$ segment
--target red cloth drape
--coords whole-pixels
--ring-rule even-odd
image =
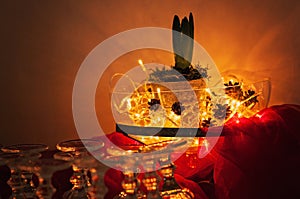
[[[252,198],[300,198],[300,192],[298,187],[300,175],[300,105],[282,105],[275,106],[265,109],[252,118],[246,119],[240,119],[239,123],[233,122],[224,127],[223,132],[225,136],[223,146],[219,147],[217,152],[219,155],[214,167],[215,190],[217,198],[243,199]]]

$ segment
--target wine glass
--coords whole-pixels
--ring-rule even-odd
[[[2,153],[1,155],[0,153],[0,158],[5,160],[7,165],[10,169],[11,173],[11,177],[8,183],[12,190],[12,193],[11,198],[14,199],[24,199],[25,197],[23,193],[23,189],[24,185],[23,185],[20,172],[18,168],[17,167],[19,163],[22,159],[18,153]]]
[[[136,146],[131,146],[133,147],[127,146],[122,148],[126,148],[128,150],[122,150],[119,148],[115,147],[111,147],[107,148],[107,153],[111,156],[106,156],[104,160],[107,163],[112,164],[117,166],[119,170],[123,171],[124,177],[122,184],[123,191],[113,198],[116,199],[140,199],[146,197],[143,193],[139,188],[140,184],[139,180],[137,178],[137,174],[139,171],[137,163],[141,160],[142,160],[140,155],[139,157],[138,151]],[[137,153],[132,157],[128,157],[133,153]]]
[[[90,198],[95,199],[103,198],[105,193],[104,176],[104,172],[108,167],[105,165],[99,162],[94,156],[89,153],[88,153],[83,157],[82,158],[81,162],[82,160],[81,166],[85,165],[85,167],[91,167],[90,169],[91,181],[91,186],[87,188],[87,193]],[[73,165],[74,158],[72,154],[71,153],[63,152],[59,152],[54,154],[54,158],[57,159],[68,161],[72,162]],[[99,157],[103,157],[104,153],[100,151],[96,151],[92,153],[96,155]],[[76,181],[74,187],[83,187],[82,182],[83,181]],[[83,197],[86,197],[86,193],[82,192]]]
[[[68,199],[77,198],[87,198],[91,197],[87,192],[88,188],[91,184],[90,180],[87,174],[90,168],[90,164],[86,164],[87,158],[89,155],[89,151],[94,151],[98,150],[104,146],[104,144],[102,141],[93,139],[78,139],[72,140],[64,141],[56,145],[57,149],[63,152],[69,153],[73,155],[72,167],[74,172],[72,177],[71,177],[70,181],[73,185],[72,189],[65,193],[63,197]],[[56,158],[59,158],[59,155],[56,155]]]
[[[6,164],[7,164],[11,171],[11,177],[9,181],[9,185],[11,186],[12,190],[12,194],[11,198],[16,199],[22,199],[26,198],[25,194],[24,193],[24,185],[23,180],[21,177],[21,168],[22,170],[24,165],[28,165],[28,159],[37,159],[42,155],[38,153],[33,153],[29,155],[25,158],[19,153],[2,153],[1,155],[0,153],[0,158],[6,160]]]
[[[41,159],[37,161],[36,162],[33,168],[34,172],[35,172],[39,179],[39,185],[36,192],[37,196],[41,199],[51,199],[54,192],[55,192],[55,188],[52,186],[51,182],[51,178],[54,172],[57,171],[66,169],[71,166],[71,162],[49,158],[50,159]]]
[[[97,199],[104,198],[104,196],[107,190],[106,191],[106,187],[104,183],[104,178],[105,172],[108,168],[107,166],[97,162],[93,164],[96,165],[92,167],[90,171],[91,173],[92,185],[89,190],[88,193],[93,197],[91,198]]]
[[[104,156],[104,152],[99,150],[93,152],[93,155],[89,155],[85,157],[85,163],[88,165],[90,165],[91,185],[88,189],[88,193],[91,197],[93,199],[97,199],[104,198],[104,196],[106,192],[106,187],[104,183],[104,176],[105,172],[108,168],[106,165],[99,161],[100,158],[101,160]]]
[[[179,186],[174,177],[174,173],[175,167],[173,163],[171,158],[172,152],[184,150],[191,144],[189,139],[174,138],[171,140],[154,143],[153,144],[141,146],[140,151],[143,156],[144,160],[144,167],[147,172],[143,181],[148,191],[147,198],[181,198],[190,199],[194,198],[194,195],[189,189]],[[159,171],[163,177],[163,184],[159,194],[158,195],[157,189],[159,177],[157,175],[154,171],[158,169],[156,166],[156,160],[160,165]],[[174,155],[181,155],[181,153],[177,153],[179,154]]]
[[[178,140],[173,142],[169,144],[159,152],[162,154],[158,161],[161,167],[160,170],[161,175],[162,173],[163,179],[163,183],[161,191],[161,196],[164,198],[175,198],[192,199],[194,198],[194,194],[187,188],[181,187],[176,181],[174,177],[174,174],[175,166],[172,162],[171,155],[172,152],[177,151],[184,149],[186,149],[188,142],[185,140],[178,139]]]
[[[41,155],[33,156],[30,154],[36,154],[48,150],[48,146],[44,144],[14,144],[16,145],[12,145],[4,147],[1,150],[6,153],[18,153],[21,155],[28,165],[31,165],[32,161],[34,161],[33,157],[37,158]],[[35,195],[35,189],[34,185],[32,181],[32,177],[33,173],[31,171],[27,170],[22,170],[21,172],[21,176],[23,181],[24,189],[23,187],[23,192],[26,198],[36,198]]]

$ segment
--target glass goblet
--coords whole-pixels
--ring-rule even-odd
[[[73,185],[72,189],[67,192],[64,194],[64,198],[72,199],[73,198],[87,198],[92,197],[88,195],[88,189],[91,185],[91,183],[89,179],[87,174],[89,170],[90,165],[85,163],[86,159],[89,154],[88,150],[89,151],[94,151],[98,150],[104,146],[103,142],[99,140],[89,139],[75,139],[77,140],[72,140],[64,141],[60,143],[56,146],[58,150],[72,154],[72,155],[74,159],[72,163],[72,167],[74,172],[72,177],[71,177],[70,181]]]
[[[74,157],[71,153],[63,152],[59,152],[55,154],[54,153],[54,158],[59,160],[63,160],[68,161],[72,164],[73,174],[71,178],[70,177],[70,182],[71,182],[73,186],[72,189],[64,193],[63,198],[67,199],[68,198],[90,198],[86,190],[86,187],[85,182],[86,178],[83,171],[80,168],[82,167],[78,165],[78,159],[75,163]],[[79,160],[82,161],[84,160],[80,158]]]
[[[55,191],[54,187],[51,184],[51,178],[54,172],[57,171],[66,169],[71,166],[71,163],[67,161],[52,159],[40,159],[35,163],[34,168],[33,168],[35,172],[39,179],[39,185],[36,193],[39,198],[40,199],[51,199],[53,194]]]
[[[30,162],[34,161],[32,154],[40,153],[44,151],[48,150],[48,146],[44,144],[15,144],[17,145],[13,145],[7,146],[2,148],[2,151],[9,153],[20,153],[30,166]],[[35,189],[34,185],[32,181],[32,177],[33,173],[31,171],[27,170],[22,170],[21,173],[22,181],[23,179],[24,188],[23,192],[26,198],[36,198],[35,193]],[[40,157],[35,156],[38,158]]]
[[[159,158],[160,167],[161,165],[160,172],[163,177],[163,183],[161,193],[162,198],[176,198],[189,199],[193,199],[194,195],[189,189],[181,187],[176,181],[174,177],[174,174],[175,166],[172,162],[171,158],[171,154],[172,152],[181,150],[181,146],[182,147],[184,148],[187,143],[188,142],[179,139],[179,140],[173,142],[169,144],[159,152],[163,155]]]
[[[86,167],[91,167],[90,169],[91,181],[91,186],[87,189],[87,193],[90,198],[93,199],[97,199],[104,198],[105,191],[104,188],[105,188],[104,181],[104,172],[108,167],[105,165],[101,163],[90,154],[88,152],[86,155],[82,157],[80,165]],[[69,161],[73,164],[74,159],[72,154],[64,152],[59,152],[55,154],[54,153],[54,158],[62,160]],[[83,181],[75,181],[74,183],[74,187],[76,187],[80,190],[83,190],[84,184],[83,186]],[[96,151],[92,153],[98,156],[103,157],[103,152],[99,151]],[[84,190],[83,192],[78,191],[78,196],[81,195],[81,197],[85,198],[86,194]]]
[[[122,185],[123,191],[113,198],[116,199],[140,199],[145,198],[145,196],[140,189],[140,183],[138,179],[137,178],[137,174],[139,170],[138,168],[137,161],[138,163],[141,159],[141,158],[140,154],[136,153],[133,157],[127,157],[133,153],[138,152],[136,145],[132,147],[132,150],[130,149],[131,147],[125,146],[127,147],[121,147],[127,149],[125,151],[115,147],[111,147],[107,149],[107,153],[111,156],[106,156],[104,161],[109,163],[118,167],[119,168],[117,169],[122,171],[124,175],[124,180],[123,178]]]
[[[104,182],[104,178],[105,172],[108,168],[107,166],[102,164],[98,162],[97,162],[92,165],[96,165],[94,166],[93,166],[90,171],[91,172],[92,186],[90,190],[89,189],[89,193],[92,197],[93,198],[97,199],[104,198],[105,194],[107,190],[105,185]]]
[[[105,193],[106,193],[104,181],[104,177],[105,171],[109,168],[101,162],[98,160],[101,159],[104,157],[104,152],[101,150],[96,150],[98,151],[93,151],[92,154],[89,154],[84,157],[84,161],[86,165],[89,165],[90,169],[91,182],[91,186],[89,187],[88,188],[88,193],[91,198],[92,199],[97,199],[104,198]]]

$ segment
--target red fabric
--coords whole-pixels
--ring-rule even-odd
[[[113,197],[122,191],[122,188],[121,183],[124,176],[123,175],[120,171],[113,169],[109,169],[106,173],[104,177],[104,181],[106,186],[108,189],[108,191],[105,196],[105,199],[108,199],[115,198]]]
[[[240,119],[239,123],[233,122],[224,127],[224,142],[223,146],[218,148],[219,155],[214,168],[215,189],[217,198],[243,199],[252,198],[300,198],[300,192],[298,186],[298,181],[300,177],[300,134],[299,130],[300,118],[300,106],[296,105],[282,105],[269,108],[262,111],[256,116],[249,119]]]
[[[188,159],[185,155],[180,158],[174,163],[177,165],[175,177],[179,184],[192,190],[195,194],[197,198],[211,198],[215,197],[221,199],[274,198],[300,198],[300,193],[297,182],[300,177],[300,127],[300,105],[280,105],[265,109],[252,118],[246,119],[247,118],[233,119],[223,127],[223,135],[212,151],[207,156],[195,162],[196,168],[191,168],[187,165]],[[111,198],[122,190],[120,184],[123,177],[121,173],[111,169],[104,178],[109,189],[109,191],[106,198]],[[114,142],[118,145],[135,142],[119,133],[114,133],[108,136]],[[201,181],[210,179],[213,172],[214,189],[209,188],[205,195]]]

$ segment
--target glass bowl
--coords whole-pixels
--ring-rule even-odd
[[[200,79],[187,82],[179,82],[147,83],[141,84],[134,89],[116,88],[111,92],[111,102],[113,115],[117,125],[116,130],[123,133],[141,135],[152,136],[156,135],[170,137],[175,136],[179,129],[184,129],[180,136],[192,137],[196,136],[201,137],[205,136],[209,127],[210,129],[210,136],[218,135],[221,127],[233,117],[251,117],[268,105],[270,94],[271,85],[269,79],[263,79],[253,82],[246,81],[233,75],[228,75],[223,78],[224,86],[220,87],[207,88],[204,80]]]

